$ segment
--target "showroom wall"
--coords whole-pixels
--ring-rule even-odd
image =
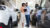
[[[16,5],[19,10],[20,8],[22,3],[24,3],[28,2],[28,3],[30,7],[30,8],[35,10],[35,5],[36,3],[40,5],[41,0],[16,0]]]
[[[5,0],[6,7],[7,6],[11,8],[12,7],[16,8],[16,0],[11,0],[7,1]]]
[[[46,0],[42,0],[42,5],[40,6],[45,7]],[[47,0],[47,1],[48,1],[49,0]]]
[[[42,6],[43,7],[50,8],[50,1],[48,0],[43,0],[42,3],[41,7]]]
[[[41,1],[42,0],[10,0],[7,2],[5,2],[7,6],[12,7],[19,9],[20,9],[22,3],[24,3],[28,2],[28,6],[29,5],[31,9],[35,10],[35,5],[36,3],[40,5]]]
[[[35,10],[35,5],[36,3],[40,5],[41,1],[42,0],[10,0],[7,2],[5,2],[7,6],[12,7],[19,9],[20,9],[22,3],[24,3],[28,2],[29,5],[31,9]]]
[[[46,0],[45,7],[50,8],[50,1],[48,0]]]

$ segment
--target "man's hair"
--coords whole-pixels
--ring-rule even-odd
[[[28,2],[25,3],[28,4]]]
[[[39,5],[37,4],[35,4],[35,8],[39,7]]]
[[[22,3],[22,6],[26,5],[24,4],[26,3]]]
[[[43,8],[41,7],[37,8],[40,10]]]
[[[0,4],[5,5],[4,1],[2,0],[0,0]]]

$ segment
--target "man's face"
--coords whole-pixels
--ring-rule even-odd
[[[28,3],[26,3],[26,6],[28,6]]]

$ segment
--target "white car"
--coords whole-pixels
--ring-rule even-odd
[[[1,27],[9,26],[7,27],[11,28],[14,24],[17,25],[17,16],[19,11],[18,10],[14,11],[11,11],[8,7],[4,5],[0,5],[0,27],[3,26]],[[1,26],[1,24],[2,24],[2,25]],[[12,24],[13,24],[13,25],[12,26]]]

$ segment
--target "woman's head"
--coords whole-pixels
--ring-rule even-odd
[[[24,3],[22,3],[22,6],[26,6],[26,4]]]
[[[43,9],[42,14],[46,14],[46,10],[44,10]]]

